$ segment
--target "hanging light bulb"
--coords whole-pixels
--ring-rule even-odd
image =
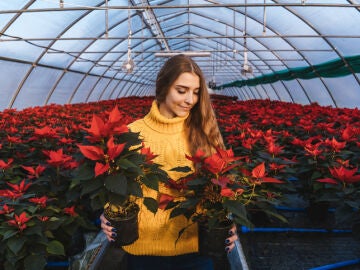
[[[247,74],[252,74],[253,72],[253,70],[251,66],[249,65],[248,60],[247,40],[246,37],[247,39],[247,0],[245,0],[245,11],[244,31],[244,63],[241,70],[241,74],[244,76],[247,76]]]
[[[122,66],[125,71],[127,74],[131,74],[132,73],[135,66],[135,64],[131,57],[131,40],[132,36],[131,25],[131,18],[130,9],[128,9],[128,45],[127,60],[124,62]],[[129,2],[129,7],[130,5],[130,0]]]

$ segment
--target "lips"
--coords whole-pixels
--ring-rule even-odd
[[[189,111],[191,110],[191,107],[182,107],[184,106],[180,107],[184,110]]]

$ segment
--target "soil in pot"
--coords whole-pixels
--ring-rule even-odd
[[[131,209],[126,217],[122,216],[118,216],[111,211],[111,207],[104,208],[104,215],[106,219],[110,222],[112,227],[116,228],[117,235],[115,238],[115,242],[112,243],[113,246],[118,247],[129,245],[133,243],[137,240],[139,236],[138,231],[138,216],[139,208],[135,203],[132,210]]]

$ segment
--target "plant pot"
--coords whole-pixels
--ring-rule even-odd
[[[215,270],[226,270],[230,269],[230,266],[225,249],[225,239],[229,237],[229,231],[233,225],[232,221],[229,220],[222,226],[210,229],[205,224],[199,223],[199,253],[202,255],[211,257],[213,261]]]
[[[118,247],[129,245],[133,243],[137,240],[139,236],[138,231],[138,216],[139,208],[137,204],[133,204],[131,209],[126,216],[120,215],[119,217],[118,213],[112,211],[110,205],[104,209],[104,217],[110,222],[112,227],[116,228],[117,237],[116,235],[115,240],[112,244],[113,246]]]
[[[327,220],[328,221],[330,216],[329,211],[329,203],[325,202],[313,202],[306,208],[307,214],[311,222],[315,225],[323,224],[327,224]]]
[[[248,209],[248,217],[251,223],[256,227],[269,227],[272,225],[268,215],[262,210],[260,209]]]
[[[355,239],[359,241],[360,241],[360,222],[356,222],[358,223],[354,223],[352,226],[352,234],[354,238]]]

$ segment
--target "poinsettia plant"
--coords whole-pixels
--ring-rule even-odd
[[[325,178],[317,179],[316,181],[322,184],[323,191],[320,200],[333,203],[331,205],[336,205],[335,212],[335,217],[338,224],[359,224],[360,220],[360,180],[360,172],[357,166],[352,165],[348,162],[340,162],[329,169],[330,176]]]
[[[252,227],[252,224],[248,218],[247,209],[250,205],[265,206],[265,202],[271,204],[276,203],[277,196],[274,196],[274,191],[270,189],[272,184],[283,184],[285,181],[266,176],[265,163],[260,163],[250,171],[246,168],[245,163],[240,156],[235,156],[232,149],[225,150],[219,149],[213,154],[207,157],[203,151],[199,149],[194,156],[186,156],[186,158],[194,162],[195,171],[191,171],[190,167],[180,167],[172,169],[178,171],[188,172],[188,175],[175,182],[171,180],[168,183],[170,187],[178,189],[184,196],[184,200],[175,200],[167,195],[162,198],[165,202],[166,208],[172,208],[171,217],[179,215],[184,215],[193,221],[198,222],[210,229],[223,226],[231,219],[237,224]],[[282,220],[283,218],[274,212],[273,214]]]
[[[73,187],[81,186],[81,195],[89,198],[93,209],[98,210],[109,207],[120,216],[126,216],[133,212],[137,208],[136,201],[141,198],[148,209],[155,213],[158,208],[158,202],[154,199],[149,197],[143,198],[142,185],[158,191],[159,182],[167,180],[167,174],[162,170],[160,165],[152,161],[156,157],[149,148],[145,147],[140,138],[139,133],[131,132],[124,123],[121,115],[116,105],[111,111],[105,121],[97,115],[93,115],[90,127],[84,127],[86,141],[77,145],[84,158],[81,165],[75,171],[73,181]]]
[[[75,255],[72,245],[73,236],[80,230],[95,230],[96,228],[90,221],[87,215],[79,205],[79,195],[69,191],[70,181],[69,177],[74,161],[72,157],[63,153],[62,149],[57,150],[43,150],[43,154],[35,150],[38,164],[32,161],[32,153],[28,153],[28,161],[22,164],[18,163],[19,159],[0,160],[0,235],[1,245],[0,252],[4,269],[43,269],[46,265],[49,258],[56,260],[67,260],[67,256]],[[76,245],[81,248],[79,241]]]

